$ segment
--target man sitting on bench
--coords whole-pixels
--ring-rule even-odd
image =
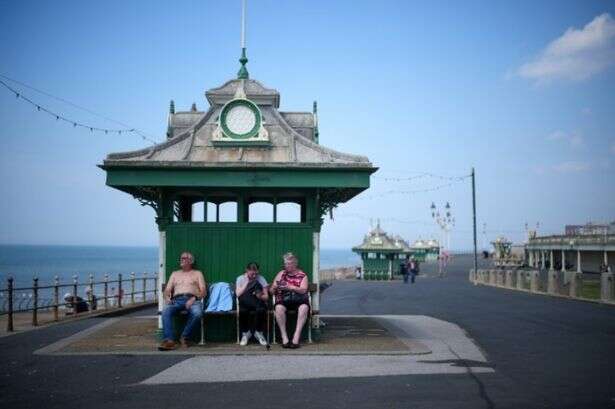
[[[164,298],[166,304],[162,313],[163,330],[164,338],[158,349],[163,351],[177,349],[174,334],[173,317],[183,311],[188,311],[188,320],[182,333],[180,339],[181,346],[188,347],[190,336],[193,330],[198,324],[203,314],[203,306],[201,300],[206,294],[206,284],[202,272],[198,270],[193,270],[194,258],[190,252],[182,252],[180,259],[181,270],[174,271],[171,275],[164,291]]]

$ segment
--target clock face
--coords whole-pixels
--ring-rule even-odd
[[[238,135],[243,135],[249,133],[254,127],[256,123],[256,115],[251,109],[244,105],[240,105],[231,108],[226,115],[226,125],[231,132]]]
[[[231,100],[222,110],[221,115],[221,126],[225,135],[231,138],[238,139],[246,139],[251,138],[257,135],[261,124],[261,115],[257,106],[250,101],[243,99]]]

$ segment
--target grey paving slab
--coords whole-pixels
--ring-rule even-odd
[[[424,316],[371,316],[377,321],[394,328],[397,335],[410,345],[416,345],[415,337],[420,337],[420,342],[428,346],[426,355],[372,355],[366,354],[355,356],[281,356],[277,355],[261,356],[194,357],[177,364],[144,381],[144,384],[188,383],[209,382],[231,382],[261,380],[274,380],[363,377],[401,375],[484,373],[495,372],[486,363],[486,359],[481,352],[459,327],[450,323]],[[274,371],[263,371],[263,367],[273,367]]]

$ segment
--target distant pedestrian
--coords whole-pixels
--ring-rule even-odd
[[[406,256],[406,260],[402,263],[400,265],[400,274],[402,274],[404,284],[408,284],[409,274],[409,256]]]
[[[355,270],[355,278],[359,280],[362,278],[362,268],[357,266]]]
[[[85,294],[86,292],[86,297],[90,306],[90,310],[97,310],[97,298],[95,294],[93,292],[92,288],[88,286],[86,289]]]
[[[409,267],[410,277],[411,283],[415,283],[415,280],[417,274],[418,276],[420,270],[419,263],[413,256],[410,260]]]
[[[88,304],[84,299],[79,296],[74,295],[70,293],[65,293],[64,298],[66,308],[72,310],[66,313],[76,314],[88,311]]]
[[[439,277],[442,278],[446,275],[446,271],[449,259],[449,255],[448,252],[444,251],[442,253],[438,255],[438,263]]]

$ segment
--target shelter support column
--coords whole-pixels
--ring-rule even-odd
[[[549,255],[550,258],[549,259],[550,264],[549,267],[550,270],[554,270],[554,251],[552,250],[550,250]]]
[[[564,272],[566,271],[566,263],[565,250],[561,250],[561,271]]]
[[[158,257],[159,259],[158,268],[158,327],[161,331],[162,327],[162,310],[164,306],[164,294],[162,290],[164,282],[165,284],[166,282],[165,266],[166,262],[166,231],[159,231],[159,252]]]
[[[166,192],[162,191],[159,193],[156,222],[158,226],[159,234],[158,270],[157,290],[158,294],[158,327],[159,333],[162,329],[162,313],[165,303],[163,291],[166,281],[166,229],[168,225],[172,220],[173,214],[173,203],[170,196]]]
[[[312,307],[314,311],[319,311],[320,295],[319,275],[320,261],[319,255],[320,245],[320,232],[316,231],[313,234],[313,258],[312,279],[313,283],[315,283],[317,287],[315,295],[312,301]],[[313,320],[313,327],[319,328],[320,326],[319,315],[314,315]]]
[[[363,252],[361,255],[361,280],[364,280],[365,266],[365,260]]]

